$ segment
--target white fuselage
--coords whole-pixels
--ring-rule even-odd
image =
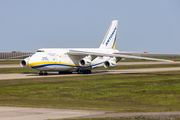
[[[112,57],[109,57],[101,56],[93,58],[90,65],[85,67],[84,66],[80,66],[79,63],[80,59],[88,55],[70,55],[68,54],[69,50],[81,50],[86,51],[106,53],[111,54],[115,52],[117,52],[117,50],[113,49],[105,49],[91,48],[87,49],[79,48],[73,49],[75,48],[63,49],[50,48],[48,49],[40,49],[33,55],[32,55],[28,61],[28,66],[29,66],[34,69],[42,71],[69,71],[74,72],[78,70],[79,69],[90,69],[90,70],[97,67],[101,67],[103,66],[105,61],[112,59]]]

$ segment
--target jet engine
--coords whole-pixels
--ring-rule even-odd
[[[20,65],[23,67],[29,66],[28,65],[28,60],[31,58],[29,57],[26,58],[20,61]]]
[[[112,61],[105,61],[104,63],[104,67],[107,68],[116,66],[116,62]]]
[[[107,68],[116,66],[116,61],[118,60],[114,57],[109,60],[104,62],[104,67]]]
[[[79,65],[85,67],[87,67],[91,65],[91,58],[92,60],[91,56],[87,56],[79,60]]]
[[[91,60],[83,58],[83,60],[82,58],[79,62],[79,65],[82,66],[86,67],[91,65]]]

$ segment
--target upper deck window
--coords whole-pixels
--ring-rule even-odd
[[[46,52],[43,50],[37,50],[37,52]]]

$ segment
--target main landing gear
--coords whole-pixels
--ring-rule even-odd
[[[78,72],[78,74],[91,74],[91,70],[89,69],[80,69],[76,72]],[[68,71],[59,71],[59,74],[72,74],[72,72]],[[41,71],[40,70],[39,75],[48,75],[47,71],[43,71],[45,72]]]
[[[72,72],[66,71],[59,71],[59,74],[72,74]]]
[[[78,74],[91,74],[91,70],[78,70]]]
[[[47,75],[49,74],[45,71],[44,70],[44,74],[41,70],[39,74],[40,75]]]

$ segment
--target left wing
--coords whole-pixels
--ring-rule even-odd
[[[144,57],[132,56],[128,55],[116,54],[100,53],[96,52],[80,51],[74,50],[68,50],[70,51],[66,54],[73,55],[90,55],[98,57],[104,57],[102,56],[112,57],[127,58],[141,59],[148,60],[165,61],[163,62],[178,62],[176,61],[161,59],[150,58]]]
[[[25,54],[27,55],[23,55],[14,57],[6,58],[9,59],[20,58],[32,56],[34,54]]]

